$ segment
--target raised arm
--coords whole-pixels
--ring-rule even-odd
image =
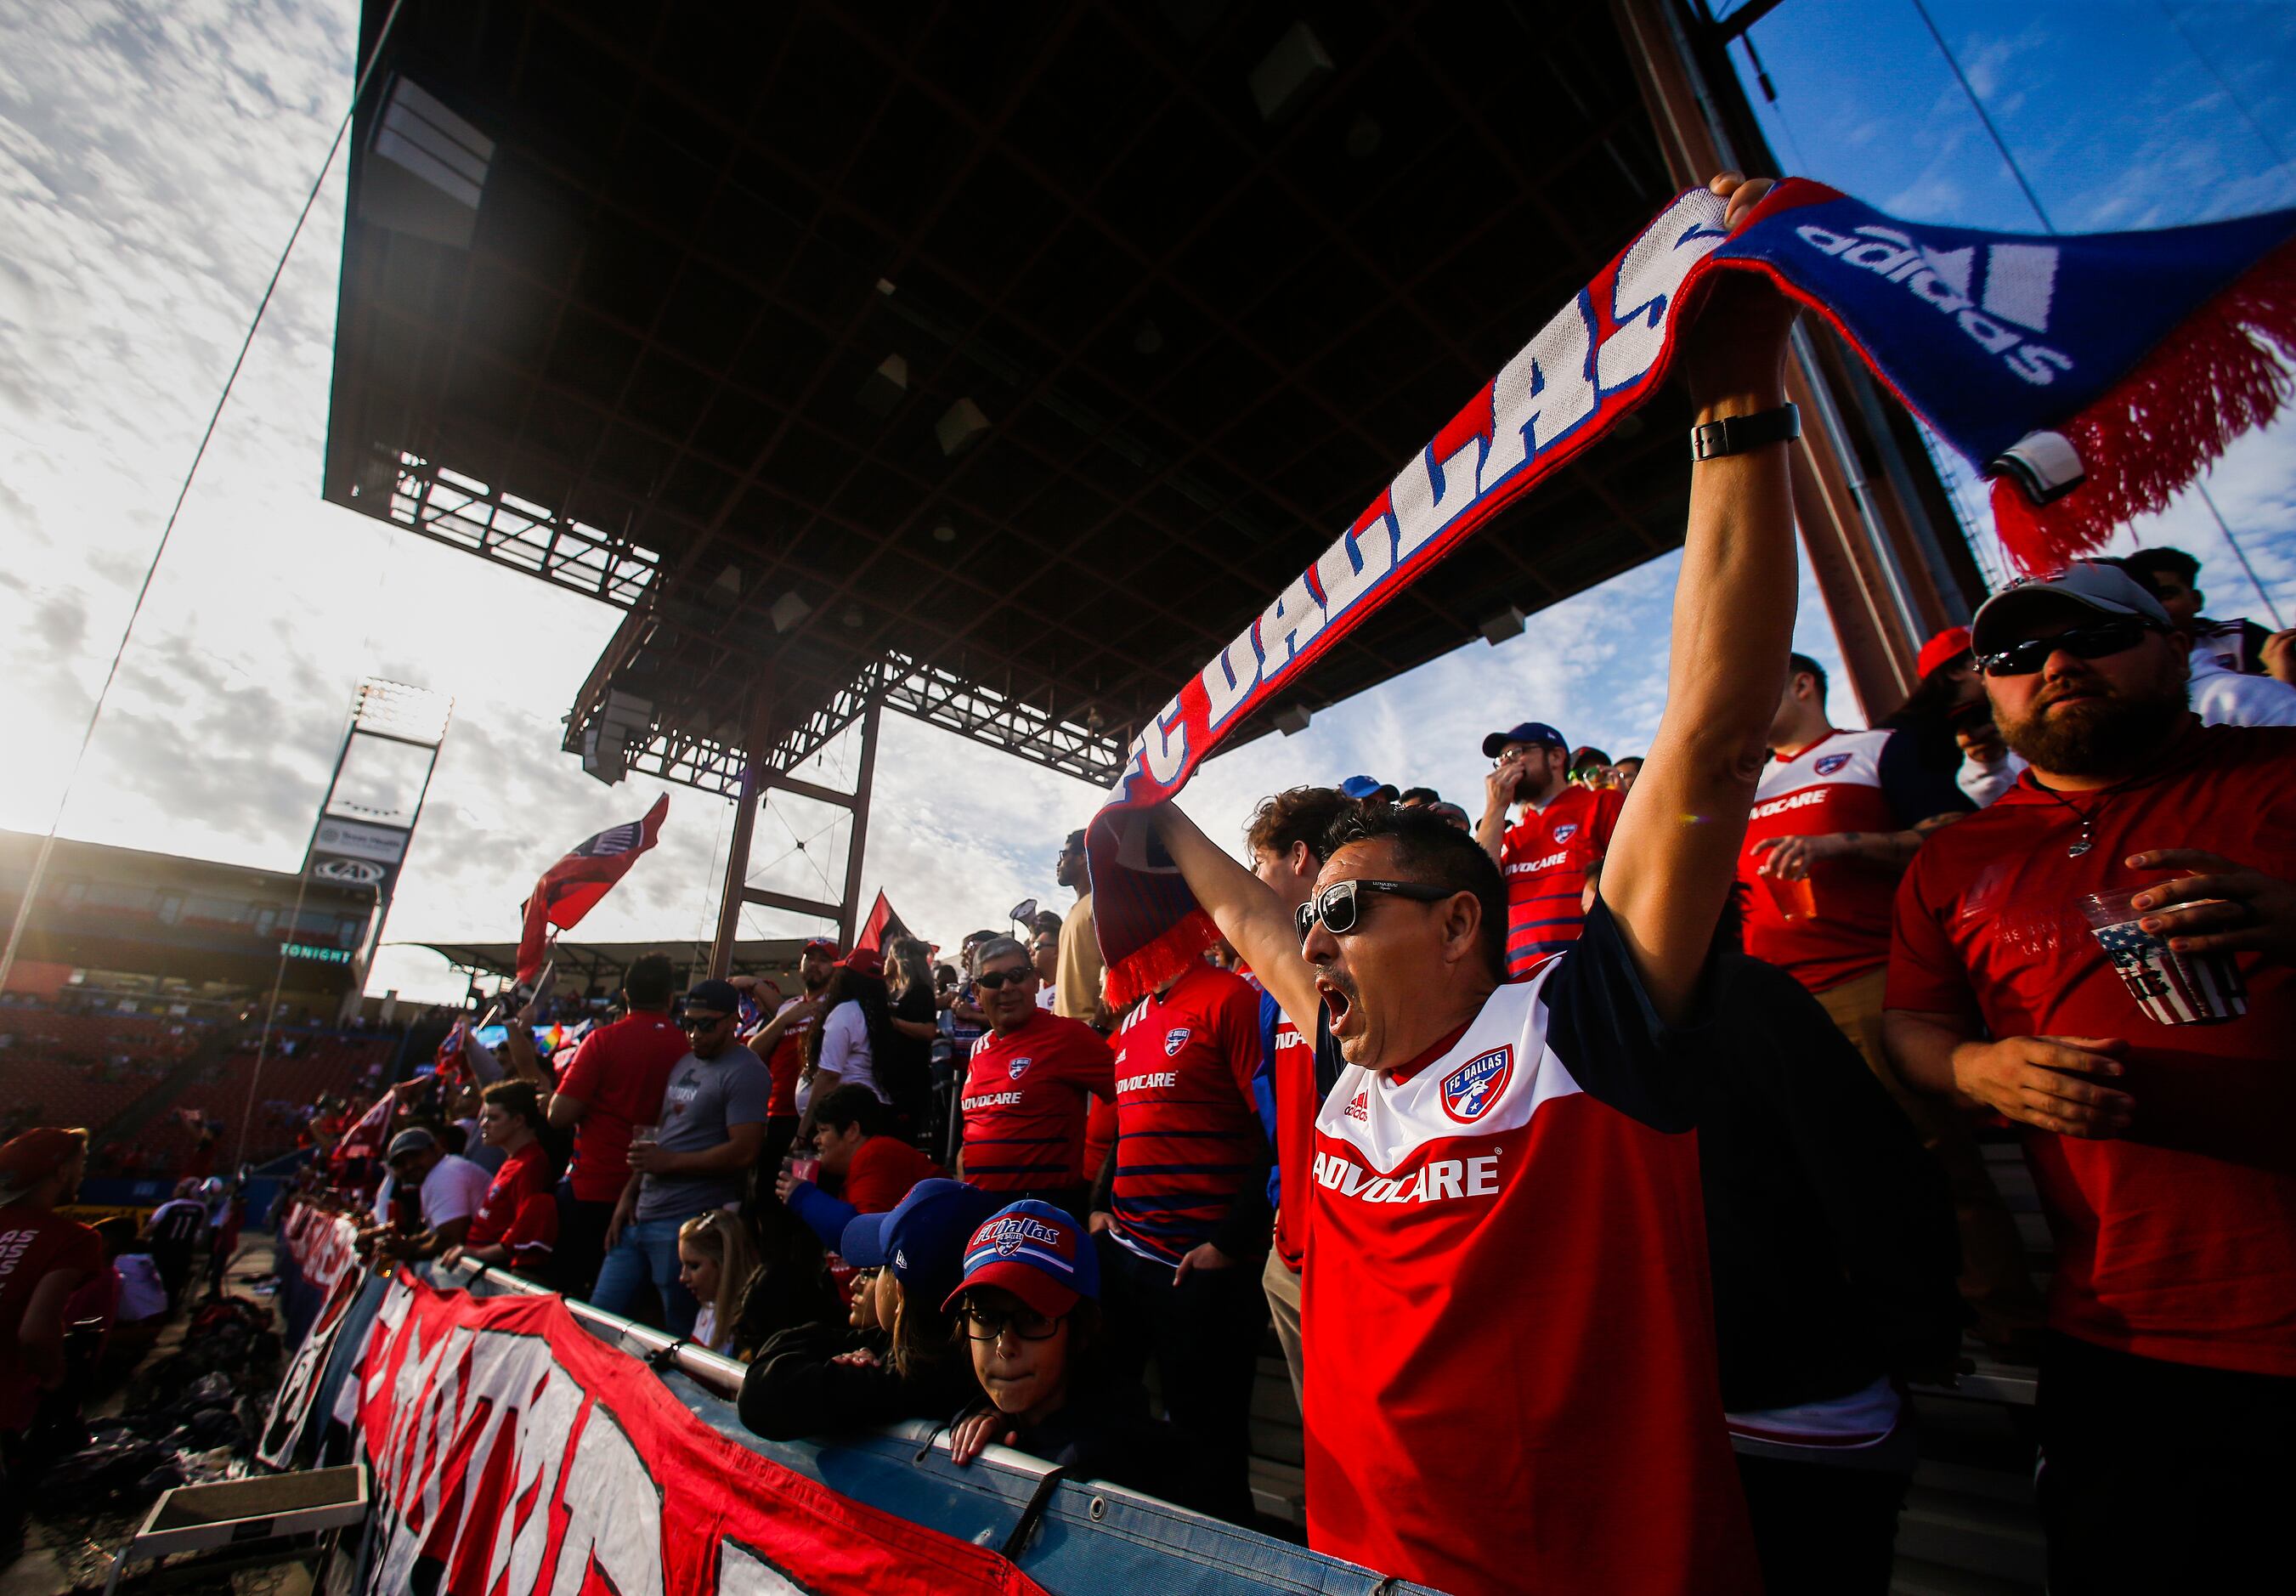
[[[1313,969],[1303,957],[1296,923],[1275,893],[1230,855],[1213,843],[1186,815],[1168,802],[1148,811],[1160,839],[1196,900],[1304,1038],[1315,1038],[1321,1003]]]
[[[1686,1007],[1733,879],[1770,721],[1790,651],[1798,588],[1786,445],[1773,444],[1693,465],[1686,536],[1674,604],[1668,692],[1662,725],[1621,815],[1607,856],[1601,889],[1660,1016],[1677,1018]],[[1784,403],[1784,361],[1795,307],[1764,282],[1735,273],[1716,278],[1694,325],[1685,330],[1677,366],[1701,423],[1773,409]],[[1710,186],[1729,201],[1724,225],[1734,229],[1770,185],[1723,174]]]

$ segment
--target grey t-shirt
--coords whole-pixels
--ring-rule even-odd
[[[762,1062],[749,1049],[734,1044],[707,1062],[689,1052],[669,1073],[661,1104],[658,1145],[670,1152],[693,1152],[717,1148],[730,1139],[729,1126],[765,1123],[771,1097],[771,1075]],[[746,1172],[730,1170],[704,1174],[644,1175],[633,1216],[637,1222],[688,1218],[742,1199]]]

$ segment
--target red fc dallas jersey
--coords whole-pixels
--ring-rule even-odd
[[[544,1150],[538,1142],[530,1142],[508,1156],[495,1174],[480,1205],[471,1222],[464,1238],[466,1246],[504,1245],[510,1251],[512,1268],[520,1273],[537,1274],[547,1270],[557,1237],[558,1213]]]
[[[795,1115],[798,1112],[794,1093],[802,1072],[806,1038],[816,1020],[814,1016],[786,1024],[767,1064],[773,1085],[767,1110],[768,1117]],[[785,1000],[776,1010],[776,1015],[802,1000],[794,998]]]
[[[1259,991],[1241,976],[1207,965],[1192,967],[1165,993],[1148,996],[1130,1011],[1112,1038],[1117,1128],[1112,1204],[1115,1239],[1136,1253],[1173,1264],[1196,1246],[1211,1238],[1245,1184],[1264,1178],[1266,1139],[1254,1104],[1251,1082],[1260,1058]]]
[[[976,1041],[961,1098],[964,1181],[994,1192],[1046,1191],[1089,1179],[1083,1167],[1087,1094],[1108,1096],[1112,1090],[1113,1057],[1107,1042],[1083,1023],[1038,1008],[1015,1032],[1001,1036],[992,1030]]]
[[[1898,877],[1886,869],[1856,860],[1831,860],[1816,864],[1808,883],[1815,915],[1788,920],[1758,872],[1767,853],[1755,852],[1756,843],[1772,837],[1903,830],[1926,815],[1900,817],[1883,786],[1882,755],[1892,731],[1835,731],[1791,758],[1772,757],[1759,781],[1737,868],[1745,905],[1744,943],[1746,952],[1787,970],[1815,993],[1881,968],[1888,959],[1890,908]]]
[[[1578,939],[1581,924],[1583,890],[1590,869],[1604,857],[1623,802],[1620,793],[1570,785],[1542,810],[1528,811],[1502,838],[1501,865],[1507,886],[1509,918],[1507,949],[1510,975],[1520,975]]]
[[[1991,806],[1928,838],[1898,892],[1887,1007],[1941,1015],[1997,1037],[2039,1035],[2120,1038],[2125,1074],[2109,1083],[2135,1100],[2129,1132],[2114,1139],[2074,1139],[2024,1126],[2024,1147],[2057,1246],[2047,1304],[2050,1328],[2097,1345],[2166,1362],[2296,1378],[2296,971],[2252,952],[2234,956],[2246,989],[2246,1014],[2210,1024],[2169,1024],[2150,1017],[2115,971],[2077,907],[2082,895],[2168,879],[2169,872],[2133,872],[2122,861],[2134,853],[2167,847],[2203,847],[2283,880],[2296,879],[2296,729],[2194,726],[2146,777],[2105,794],[2068,794],[2072,810],[2024,776]],[[2083,814],[2094,820],[2092,847],[2073,857]]]
[[[1309,1543],[1315,1550],[1462,1596],[1527,1591],[1679,1596],[1756,1592],[1759,1586],[1719,1394],[1690,1078],[1703,1058],[1655,1021],[1608,909],[1598,905],[1578,941],[1529,977],[1498,988],[1467,1027],[1414,1065],[1385,1074],[1345,1068],[1317,1114],[1312,1168],[1312,1186],[1302,1325]]]

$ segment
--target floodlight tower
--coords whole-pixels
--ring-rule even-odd
[[[234,1165],[242,1160],[289,961],[300,950],[299,925],[305,893],[314,876],[334,885],[370,888],[375,894],[374,911],[352,959],[352,979],[346,1006],[363,993],[366,971],[390,909],[396,882],[421,812],[452,715],[453,698],[422,688],[368,677],[360,681],[340,749],[309,837],[264,1016]]]

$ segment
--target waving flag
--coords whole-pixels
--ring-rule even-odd
[[[395,1104],[394,1096],[387,1090],[343,1135],[334,1151],[334,1156],[340,1160],[372,1159],[381,1156],[392,1121]]]
[[[1397,473],[1391,484],[1159,712],[1139,737],[1086,843],[1096,930],[1108,967],[1106,998],[1119,1009],[1185,967],[1216,935],[1136,811],[1172,797],[1233,728],[1497,513],[1603,436],[1664,381],[1680,328],[1718,270],[1757,271],[1831,324],[1912,411],[1989,477],[2004,544],[2025,570],[2046,570],[2101,543],[2130,514],[2159,508],[2244,430],[2269,422],[2292,389],[2284,360],[2296,356],[2296,210],[2159,232],[2042,238],[1901,222],[1819,183],[1788,178],[1729,234],[1722,201],[1702,188],[1677,196]]]
[[[904,923],[891,907],[882,888],[876,897],[871,911],[856,940],[854,951],[873,950],[883,955],[889,952],[892,942],[911,934]]]
[[[522,909],[524,919],[516,979],[522,984],[533,980],[545,967],[548,928],[569,929],[577,924],[626,875],[639,855],[654,847],[668,809],[668,794],[662,794],[642,819],[619,826],[588,838],[545,871]]]

